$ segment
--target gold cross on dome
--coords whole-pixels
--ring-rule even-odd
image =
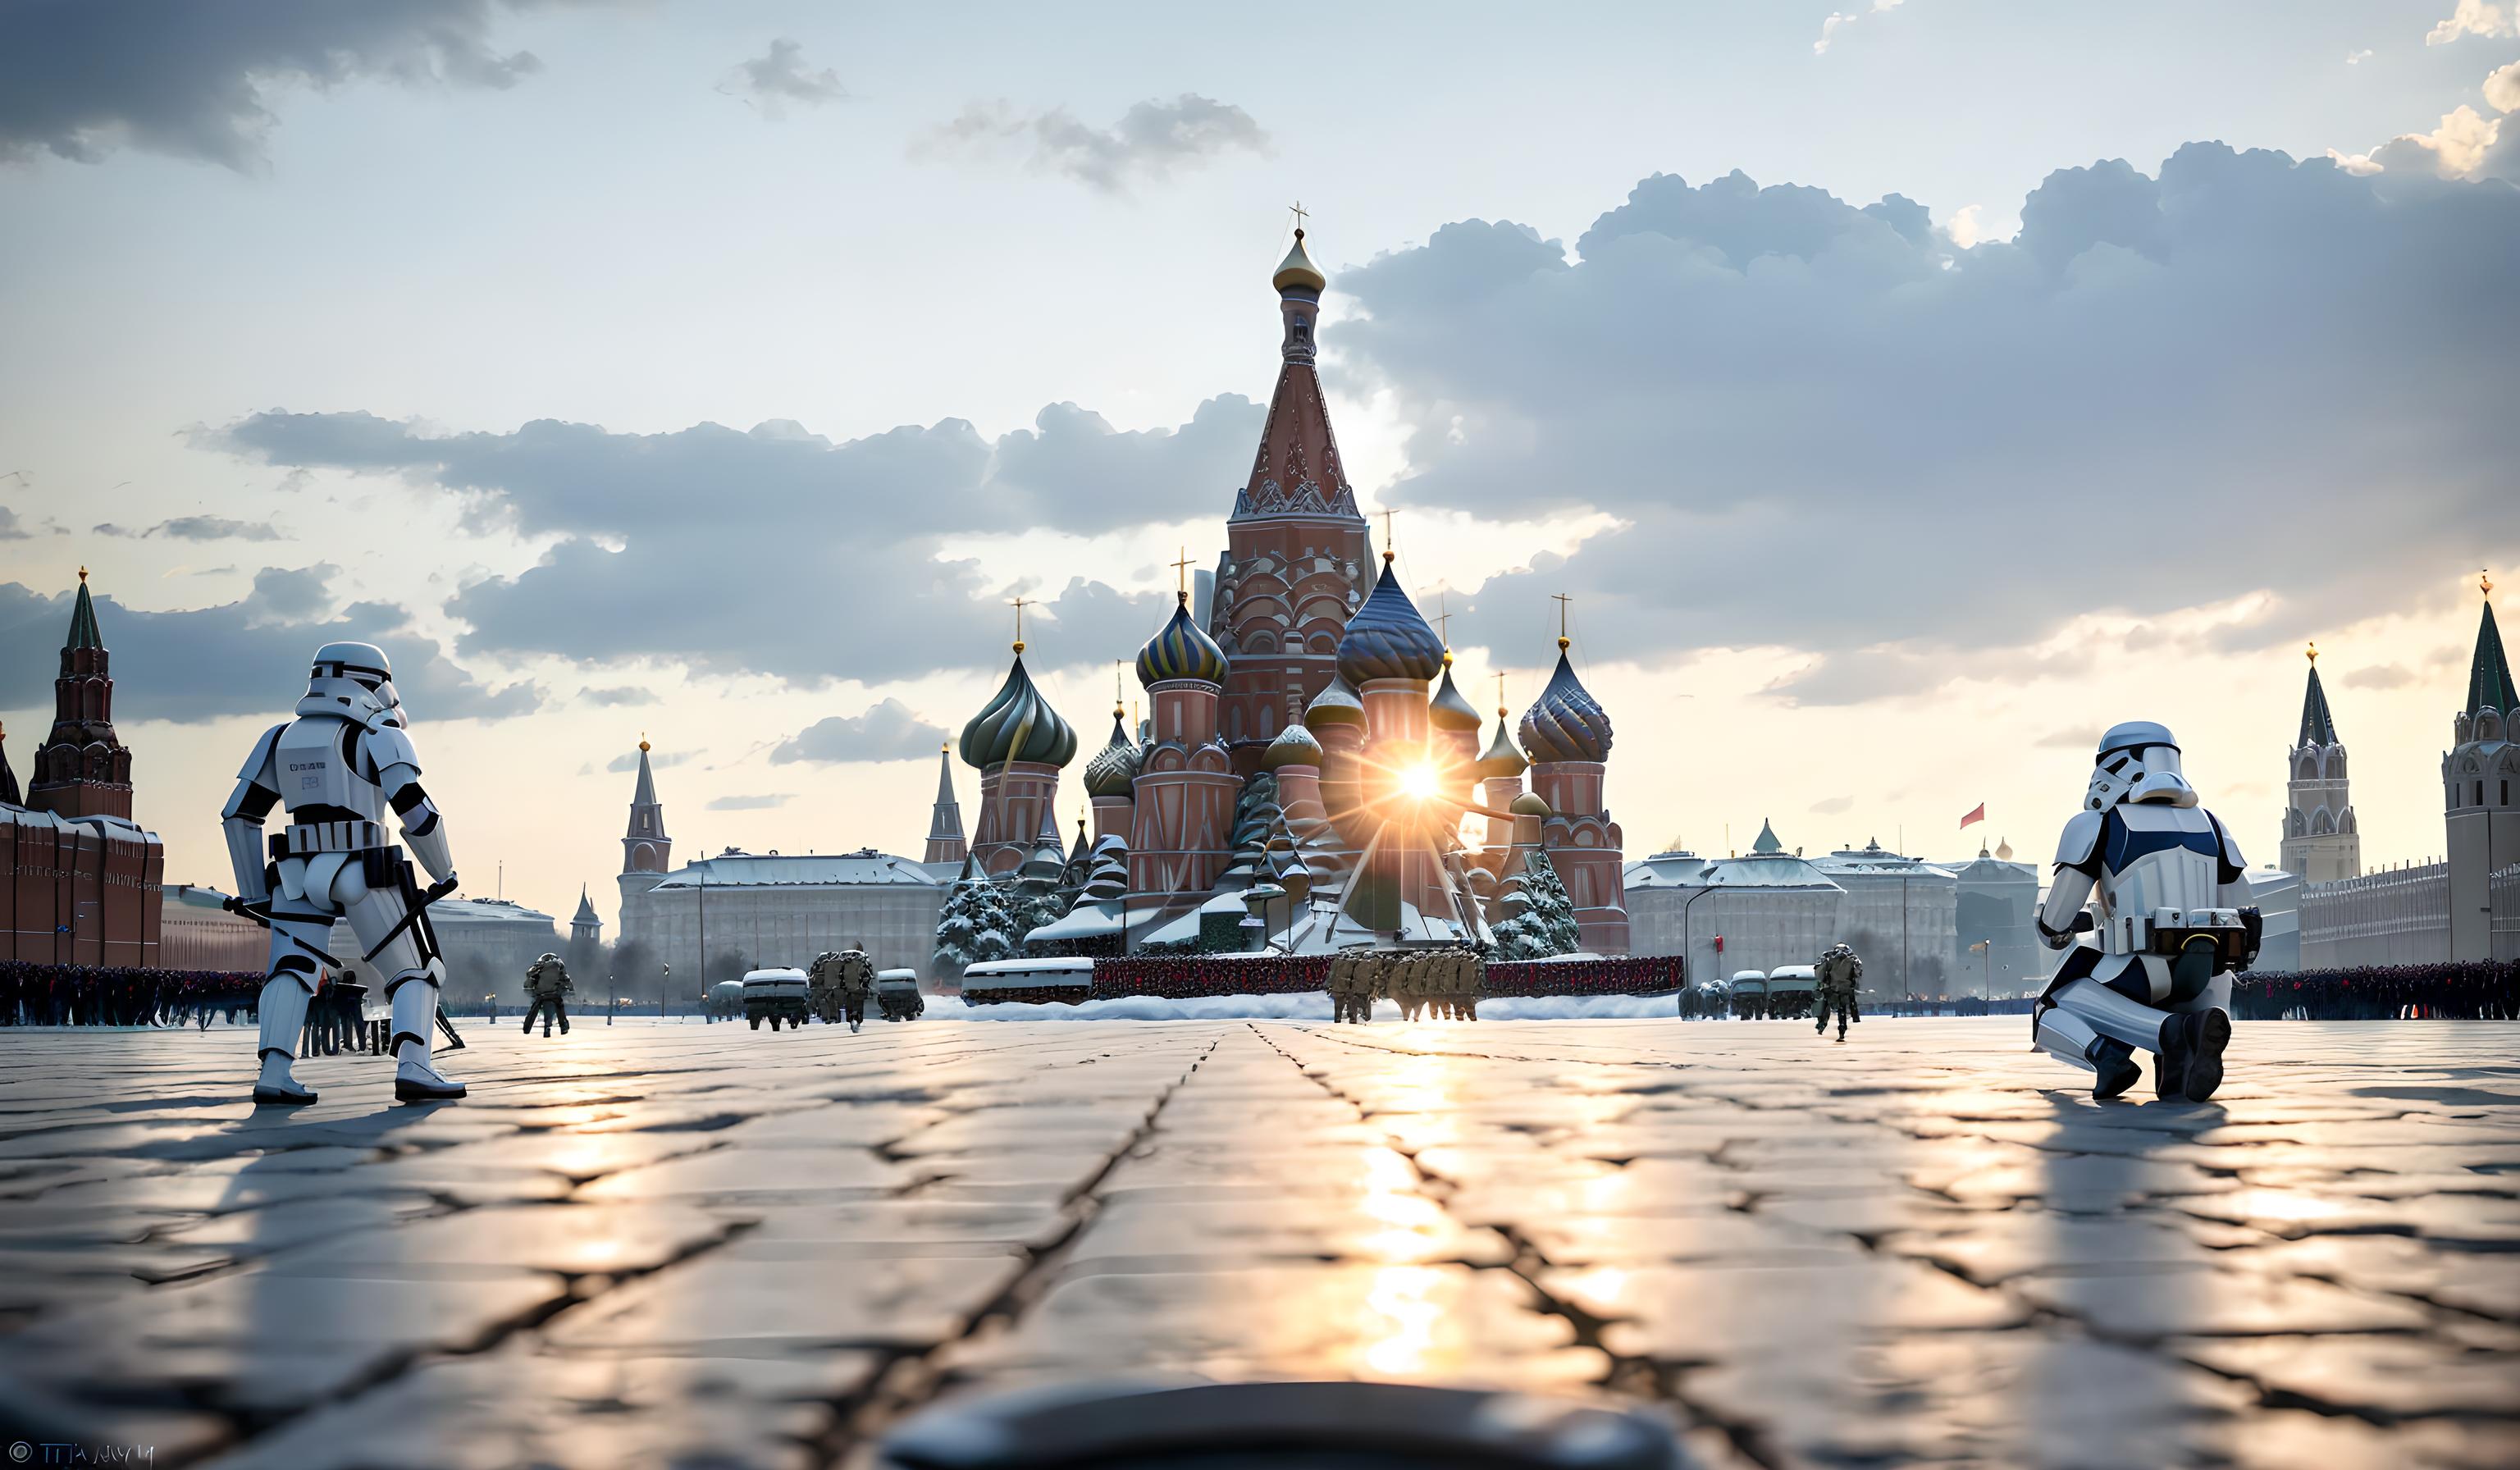
[[[1014,608],[1015,624],[1015,637],[1012,647],[1018,654],[1024,650],[1025,646],[1022,636],[1022,608],[1028,604],[1028,600],[1018,596],[1011,600],[1011,605]]]
[[[1501,717],[1505,715],[1507,708],[1506,682],[1507,676],[1501,670],[1495,677],[1499,686],[1498,704],[1498,711]]]
[[[1172,564],[1177,572],[1177,593],[1183,601],[1187,601],[1187,569],[1192,562],[1187,556],[1186,547],[1182,547],[1181,557]]]
[[[1386,509],[1375,512],[1384,520],[1384,544],[1383,557],[1386,561],[1392,560],[1396,556],[1396,550],[1394,546],[1393,525],[1394,511]]]
[[[1552,595],[1552,599],[1560,603],[1560,632],[1559,639],[1561,646],[1565,646],[1567,640],[1569,604],[1571,603],[1571,595]]]
[[[1299,231],[1303,228],[1303,224],[1308,212],[1304,209],[1299,200],[1290,206],[1294,218],[1295,228]]]
[[[1443,594],[1439,593],[1439,615],[1431,620],[1437,627],[1440,641],[1449,651],[1449,620],[1452,615],[1446,605],[1447,600]]]

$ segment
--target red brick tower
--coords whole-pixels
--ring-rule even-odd
[[[132,813],[131,754],[118,742],[112,721],[112,681],[110,672],[111,654],[103,644],[87,582],[88,571],[82,566],[67,644],[61,649],[60,674],[56,681],[56,719],[46,739],[34,752],[26,794],[28,807],[68,818],[107,816],[130,820]]]
[[[1335,677],[1338,644],[1349,616],[1363,601],[1371,559],[1367,523],[1358,510],[1329,423],[1316,367],[1315,332],[1326,279],[1311,260],[1299,227],[1292,247],[1273,277],[1284,322],[1281,369],[1250,479],[1238,496],[1228,526],[1228,549],[1218,573],[1208,631],[1231,659],[1221,705],[1222,734],[1237,774],[1247,777],[1261,768],[1263,752],[1283,723],[1290,693],[1306,704]]]

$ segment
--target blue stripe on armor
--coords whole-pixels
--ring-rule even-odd
[[[2103,841],[2105,865],[2111,872],[2121,872],[2137,861],[2151,854],[2182,848],[2192,850],[2220,862],[2222,847],[2213,831],[2161,830],[2135,830],[2126,825],[2113,812]]]

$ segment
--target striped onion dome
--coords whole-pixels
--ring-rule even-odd
[[[1530,764],[1512,741],[1506,723],[1506,711],[1500,708],[1494,737],[1475,765],[1477,775],[1483,779],[1520,776]]]
[[[1301,722],[1309,730],[1315,732],[1329,726],[1364,726],[1365,714],[1359,695],[1343,677],[1334,677],[1305,709]]]
[[[1455,685],[1452,672],[1453,658],[1448,649],[1443,656],[1442,680],[1430,702],[1429,723],[1434,730],[1475,732],[1482,724],[1481,716]]]
[[[1124,728],[1121,711],[1115,706],[1113,730],[1108,743],[1089,760],[1083,775],[1083,783],[1089,797],[1130,797],[1133,793],[1135,780],[1140,770],[1139,750]]]
[[[1566,656],[1565,641],[1561,639],[1559,658],[1552,679],[1537,701],[1523,714],[1518,731],[1523,749],[1532,763],[1604,761],[1612,743],[1612,725],[1607,713],[1577,678]]]
[[[1320,743],[1305,727],[1299,724],[1289,724],[1274,738],[1262,753],[1262,765],[1271,770],[1289,765],[1320,766],[1323,754]]]
[[[1430,683],[1442,668],[1443,644],[1399,584],[1388,556],[1375,588],[1351,618],[1337,650],[1338,672],[1352,688],[1376,679],[1404,679]]]
[[[1137,672],[1143,686],[1172,680],[1194,680],[1221,686],[1227,677],[1228,661],[1223,649],[1191,618],[1187,593],[1180,594],[1175,612],[1162,630],[1142,648],[1137,660]]]
[[[958,750],[967,764],[985,771],[1012,760],[1063,767],[1074,757],[1078,743],[1074,730],[1054,710],[1029,678],[1019,647],[1005,684],[977,715],[963,728]]]

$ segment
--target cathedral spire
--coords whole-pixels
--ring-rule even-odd
[[[1283,329],[1281,369],[1252,472],[1233,512],[1234,520],[1283,515],[1361,517],[1329,423],[1315,362],[1320,297],[1328,282],[1308,253],[1305,231],[1298,226],[1290,249],[1271,279],[1280,295]]]
[[[940,761],[939,781],[922,862],[930,865],[957,862],[967,857],[967,844],[953,780],[950,743],[940,743]]]
[[[2488,576],[2480,574],[2480,590],[2485,596],[2464,712],[2472,716],[2489,706],[2508,717],[2514,710],[2514,682],[2489,598],[2494,586]]]
[[[2339,743],[2329,705],[2317,667],[2318,650],[2314,642],[2306,652],[2310,663],[2297,746],[2325,746]]]
[[[623,875],[650,874],[659,877],[669,869],[672,841],[665,828],[651,763],[651,745],[644,734],[638,747],[634,791],[623,839],[625,854]]]

